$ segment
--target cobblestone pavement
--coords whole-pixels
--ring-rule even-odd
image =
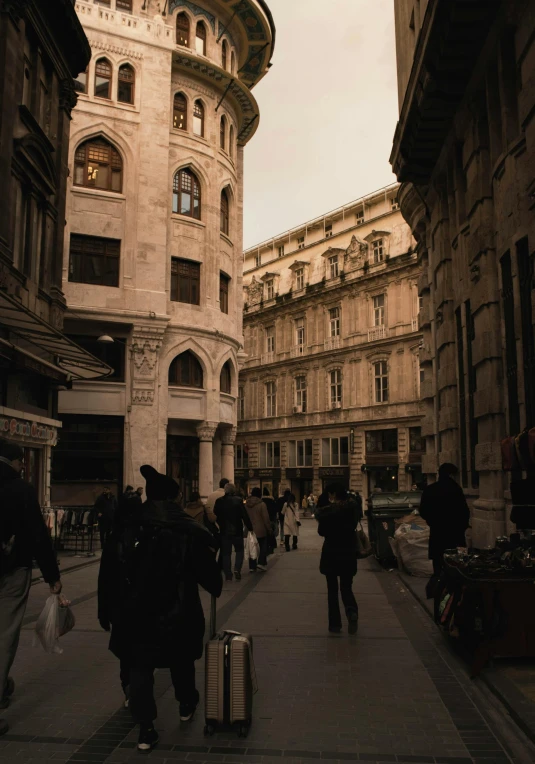
[[[500,764],[535,761],[535,756],[507,718],[500,724],[489,700],[476,691],[455,657],[451,656],[433,624],[396,575],[383,571],[370,559],[362,563],[354,586],[360,607],[360,629],[357,637],[328,635],[325,580],[318,572],[320,542],[313,521],[304,521],[299,551],[288,553],[278,551],[266,574],[244,574],[242,582],[226,583],[218,608],[218,626],[252,632],[260,691],[255,699],[254,722],[247,741],[225,732],[207,740],[203,735],[204,722],[201,708],[190,725],[180,725],[168,671],[158,671],[156,677],[161,743],[148,757],[151,762],[197,762],[310,764],[314,759],[335,762],[392,762],[420,764]],[[11,725],[10,733],[0,740],[0,762],[100,762],[122,764],[141,760],[135,748],[136,732],[127,711],[123,709],[117,661],[107,650],[107,635],[100,630],[96,619],[97,564],[68,573],[64,579],[65,592],[73,601],[77,621],[75,630],[63,639],[64,654],[52,657],[32,645],[34,624],[48,591],[40,582],[32,588],[19,650],[13,673],[17,688],[11,707],[2,713]],[[203,662],[198,663],[198,687],[203,688]]]

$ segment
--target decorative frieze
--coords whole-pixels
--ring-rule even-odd
[[[134,59],[143,60],[143,52],[133,51],[125,47],[118,46],[108,42],[103,42],[99,40],[89,40],[91,48],[95,50],[101,50],[110,53],[114,53],[121,56],[127,56]]]
[[[152,405],[154,402],[154,389],[134,389],[132,393],[132,403],[140,405]]]

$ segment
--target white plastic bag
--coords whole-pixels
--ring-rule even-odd
[[[44,607],[37,621],[35,629],[36,637],[40,642],[45,652],[53,654],[61,654],[64,650],[59,644],[59,637],[65,634],[73,628],[75,624],[75,619],[70,608],[61,606],[59,600],[59,595],[50,595],[47,600]]]
[[[245,559],[257,560],[259,556],[260,549],[258,540],[254,532],[249,532],[245,544]]]

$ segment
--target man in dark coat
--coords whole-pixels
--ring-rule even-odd
[[[113,520],[115,512],[117,508],[117,502],[111,491],[110,487],[107,485],[101,495],[95,500],[94,511],[96,515],[99,528],[101,547],[103,549],[109,534],[110,534],[113,526]]]
[[[33,558],[37,561],[45,582],[49,584],[51,594],[59,594],[62,588],[55,552],[42,516],[40,505],[34,487],[21,478],[24,454],[22,448],[15,443],[0,439],[0,595],[0,708],[6,708],[14,691],[14,681],[8,676],[16,654],[31,582]],[[9,730],[7,723],[0,719],[0,736]]]
[[[353,579],[357,572],[357,553],[356,526],[362,518],[362,511],[355,502],[348,499],[346,487],[341,486],[329,486],[329,505],[317,509],[316,516],[318,523],[318,534],[324,538],[319,571],[327,578],[329,632],[340,633],[342,629],[342,624],[339,600],[339,589],[346,612],[350,634],[356,634],[358,627],[358,605],[352,590]]]
[[[266,506],[271,524],[271,533],[268,538],[268,555],[273,554],[277,545],[277,534],[279,523],[279,517],[277,504],[274,498],[271,494],[268,487],[264,485],[262,499]]]
[[[234,547],[235,555],[234,573],[236,580],[241,580],[241,574],[244,558],[244,545],[243,530],[244,524],[248,531],[252,531],[252,524],[242,499],[236,492],[235,485],[227,482],[224,487],[224,495],[216,500],[214,507],[214,511],[220,530],[221,553],[223,570],[227,581],[233,581],[231,561],[232,551]]]
[[[195,661],[202,657],[205,626],[204,616],[198,589],[199,584],[212,595],[218,597],[222,588],[221,574],[212,547],[212,536],[206,529],[186,514],[174,501],[179,493],[179,484],[145,464],[140,470],[147,481],[147,502],[142,506],[139,522],[134,519],[123,528],[116,527],[104,549],[99,576],[98,616],[104,630],[111,630],[109,649],[121,660],[121,680],[127,692],[130,710],[140,729],[138,747],[140,751],[151,751],[159,738],[153,725],[157,712],[153,691],[154,668],[169,668],[180,710],[180,721],[190,721],[200,700],[195,684]]]
[[[457,467],[450,463],[445,463],[440,466],[437,481],[424,488],[419,509],[420,514],[430,527],[429,550],[429,559],[433,561],[434,574],[438,575],[442,569],[444,561],[444,552],[448,549],[466,546],[465,531],[469,527],[470,513],[462,488],[455,482],[454,476],[458,473]]]

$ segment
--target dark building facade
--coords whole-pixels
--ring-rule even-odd
[[[75,12],[73,0],[0,0],[0,285],[0,435],[18,441],[25,449],[25,475],[36,487],[42,503],[48,504],[50,496],[50,457],[58,436],[57,392],[76,378],[92,378],[108,374],[111,369],[65,337],[62,332],[65,301],[62,291],[62,272],[69,134],[72,107],[77,103],[73,78],[86,68],[90,55],[89,45]]]
[[[419,319],[424,341],[420,353],[424,415],[422,433],[426,440],[424,471],[432,480],[440,463],[448,460],[460,466],[460,479],[471,504],[474,545],[484,547],[509,528],[509,474],[503,471],[499,442],[507,435],[515,435],[535,425],[535,353],[533,327],[533,250],[535,239],[535,2],[529,0],[470,2],[462,0],[399,0],[395,6],[400,114],[390,161],[401,185],[399,196],[400,208],[415,235],[422,272],[419,282],[420,309]]]

